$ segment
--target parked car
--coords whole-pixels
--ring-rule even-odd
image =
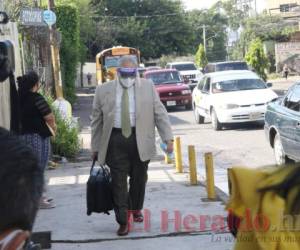
[[[275,159],[277,164],[280,165],[286,164],[291,159],[296,161],[300,161],[300,82],[291,87],[285,96],[276,100],[268,105],[266,114],[265,119],[265,130],[267,138],[271,146],[274,150]]]
[[[267,104],[271,101],[277,98],[277,94],[269,88],[273,84],[267,84],[262,80],[254,72],[243,70],[245,71],[227,71],[211,73],[204,76],[204,77],[193,91],[193,105],[196,122],[200,124],[204,122],[205,118],[211,118],[213,128],[216,130],[222,130],[223,125],[232,123],[255,122],[264,121]]]
[[[203,73],[198,69],[197,68],[193,62],[171,62],[173,63],[169,63],[166,65],[166,69],[175,69],[179,71],[181,76],[182,76],[183,80],[185,80],[190,83],[189,84],[192,90],[194,88],[201,79],[203,77]]]
[[[246,62],[240,61],[228,61],[224,62],[219,62],[211,63],[207,64],[205,68],[204,69],[204,73],[209,73],[222,71],[235,70],[249,70],[249,68]]]
[[[181,106],[185,106],[185,108],[189,110],[192,109],[192,100],[191,91],[188,85],[185,84],[178,71],[174,69],[161,69],[163,70],[147,71],[144,74],[144,78],[152,80],[163,104],[167,107]]]
[[[159,66],[149,66],[145,68],[147,69],[145,70],[150,71],[163,69]]]

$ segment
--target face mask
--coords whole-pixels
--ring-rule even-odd
[[[128,88],[132,86],[135,82],[136,79],[131,77],[126,78],[122,78],[121,76],[120,81],[122,86],[126,88]]]

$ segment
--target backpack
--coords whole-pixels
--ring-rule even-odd
[[[102,166],[95,168],[95,162],[94,160],[90,172],[90,176],[87,183],[87,191],[86,195],[87,205],[87,215],[90,216],[92,212],[97,213],[104,213],[109,215],[109,211],[113,209],[113,200],[111,184],[111,176],[108,167]]]

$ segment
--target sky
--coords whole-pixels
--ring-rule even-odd
[[[199,9],[208,8],[212,6],[212,5],[218,1],[219,0],[182,0],[188,10],[195,9]],[[257,5],[258,11],[262,11],[264,8],[265,4],[265,0],[257,0]]]

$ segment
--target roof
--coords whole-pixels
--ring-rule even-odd
[[[171,72],[179,72],[175,69],[159,69],[157,70],[147,70],[144,74],[146,75],[154,73],[158,73]]]
[[[172,62],[167,64],[170,64],[174,65],[187,64],[193,64],[195,63],[190,61],[186,61],[184,62]]]
[[[221,64],[236,63],[247,63],[244,61],[222,61],[220,62],[216,62],[208,63],[208,65],[210,65],[215,64],[213,65]]]
[[[260,77],[255,73],[251,71],[247,70],[231,70],[229,71],[222,71],[210,73],[205,75],[211,77],[213,83],[222,81],[238,79],[260,79]]]
[[[112,50],[113,49],[124,48],[133,49],[139,51],[137,48],[130,47],[124,46],[113,46],[113,47],[100,51],[102,52],[97,53],[96,57],[100,57],[101,56],[107,52]]]

